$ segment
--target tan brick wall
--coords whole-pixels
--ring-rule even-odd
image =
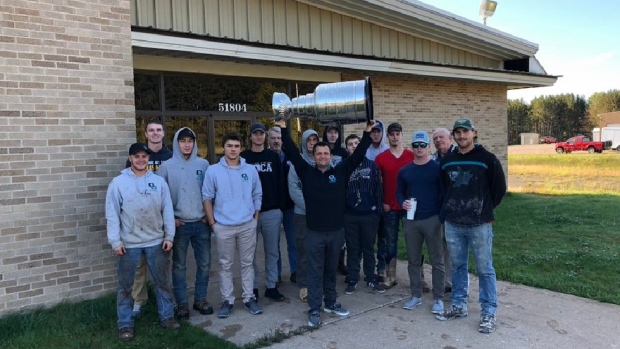
[[[371,75],[375,112],[375,118],[384,122],[385,126],[392,122],[399,122],[403,127],[403,142],[406,147],[410,146],[412,134],[417,130],[424,130],[430,133],[439,126],[450,130],[455,120],[461,117],[469,117],[478,129],[479,142],[500,159],[505,172],[507,172],[507,89],[505,85],[490,83],[425,78],[379,75]],[[345,131],[345,136],[355,131],[361,136],[362,126],[346,126]],[[364,75],[348,74],[343,74],[343,81],[362,79]]]
[[[64,299],[92,298],[116,288],[114,262],[105,234],[104,203],[106,186],[122,167],[128,144],[135,140],[135,126],[129,1],[117,0],[22,1],[2,1],[0,8],[0,150],[0,313],[44,304],[49,305]]]

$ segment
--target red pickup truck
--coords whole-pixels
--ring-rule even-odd
[[[604,150],[609,149],[609,142],[597,142],[591,141],[588,137],[584,136],[577,136],[569,138],[566,142],[560,142],[556,143],[555,147],[556,153],[569,153],[573,151],[587,151],[590,153],[600,153]]]

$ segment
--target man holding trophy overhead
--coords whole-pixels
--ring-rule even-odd
[[[320,315],[321,303],[325,303],[323,310],[327,313],[333,313],[339,316],[346,316],[350,313],[336,301],[336,272],[339,254],[344,241],[344,216],[346,205],[347,188],[349,177],[362,161],[371,142],[370,132],[375,124],[372,113],[372,96],[370,79],[358,81],[326,84],[319,85],[314,93],[290,101],[286,95],[279,93],[274,93],[273,108],[277,120],[276,125],[282,128],[283,151],[294,166],[302,184],[307,216],[307,232],[304,243],[308,262],[308,281],[309,327],[316,327],[320,325]],[[331,165],[331,152],[327,142],[319,142],[314,146],[313,153],[316,164],[312,167],[301,156],[286,127],[286,119],[292,115],[317,117],[321,123],[337,122],[342,123],[355,123],[366,120],[367,124],[361,142],[351,156],[335,166]]]

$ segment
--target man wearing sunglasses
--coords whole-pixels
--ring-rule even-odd
[[[397,190],[396,195],[398,203],[407,211],[412,210],[414,214],[402,219],[408,260],[408,271],[410,282],[411,298],[404,303],[403,308],[411,310],[422,304],[421,296],[423,291],[421,273],[422,251],[423,243],[426,242],[432,268],[432,283],[433,303],[431,312],[435,314],[443,313],[444,280],[443,237],[439,215],[441,204],[440,171],[438,162],[431,160],[429,152],[430,137],[426,131],[416,131],[412,138],[412,149],[414,153],[414,160],[399,171],[397,179]]]
[[[474,142],[477,132],[472,121],[466,118],[460,118],[454,124],[452,134],[458,146],[458,151],[450,152],[441,159],[442,214],[445,218],[445,234],[452,261],[452,281],[451,308],[436,316],[438,320],[450,320],[466,317],[468,313],[468,251],[471,246],[476,264],[476,269],[479,280],[479,301],[482,307],[478,331],[482,333],[493,333],[496,328],[497,293],[496,286],[496,276],[492,259],[492,242],[493,238],[492,225],[494,218],[493,210],[501,201],[506,192],[506,179],[501,164],[495,155]]]

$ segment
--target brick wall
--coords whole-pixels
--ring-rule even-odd
[[[114,261],[105,235],[104,202],[106,186],[123,166],[127,145],[135,140],[135,130],[129,1],[117,0],[96,1],[84,0],[53,1],[49,0],[31,1],[2,1],[0,8],[0,150],[0,313],[44,304],[49,305],[64,299],[91,298],[116,288]]]
[[[389,123],[397,121],[403,126],[403,142],[406,147],[410,146],[412,134],[417,130],[424,130],[430,133],[439,126],[450,130],[455,120],[464,116],[470,118],[478,129],[479,142],[492,152],[500,159],[505,172],[507,172],[507,90],[505,85],[490,83],[424,78],[380,75],[371,75],[374,102],[375,118],[383,121],[386,127]],[[345,135],[355,131],[360,135],[363,128],[359,126],[346,126]],[[363,79],[363,75],[343,74],[343,81]]]

